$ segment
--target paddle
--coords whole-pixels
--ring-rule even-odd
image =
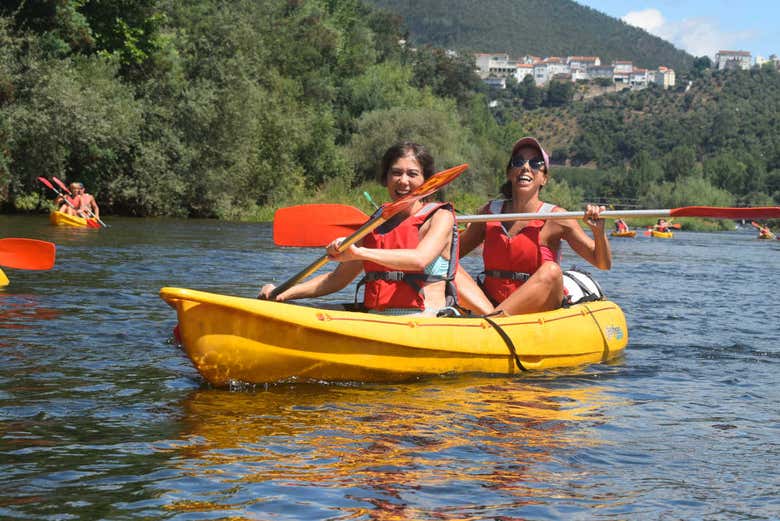
[[[373,199],[370,194],[366,191],[364,191],[363,194],[367,201],[376,209],[380,208],[379,207],[379,206]]]
[[[104,227],[110,227],[93,213],[90,208],[83,208],[88,214],[91,218],[97,221]],[[65,183],[60,180],[55,176],[52,176],[52,179],[63,189],[68,192],[71,196],[72,194],[65,184]]]
[[[368,220],[369,216],[357,208],[351,206],[338,204],[310,204],[280,208],[274,213],[273,228],[273,239],[275,244],[284,246],[315,247],[326,245],[336,238],[350,235]],[[323,242],[321,237],[330,237],[327,241]],[[286,244],[293,239],[295,244]]]
[[[325,246],[340,235],[329,234],[329,229],[339,225],[355,230],[354,224],[341,220],[328,208],[320,208],[324,205],[310,205],[296,206],[294,211],[284,215],[284,219],[290,219],[292,214],[299,213],[297,226],[287,226],[285,222],[274,220],[274,241],[278,246]],[[741,208],[693,206],[670,209],[654,210],[613,210],[601,212],[602,218],[663,217],[702,217],[739,220],[774,218],[780,217],[780,207],[763,207]],[[496,215],[492,214],[472,215],[455,215],[458,223],[544,219],[558,220],[563,219],[583,219],[584,211],[575,212],[539,213],[513,213]],[[359,214],[369,218],[357,208],[350,207],[354,219]],[[306,241],[300,240],[304,231],[300,227],[305,226]]]
[[[370,219],[357,229],[354,233],[343,240],[337,249],[338,252],[342,252],[398,213],[406,209],[417,201],[431,195],[452,181],[468,168],[467,163],[436,173],[429,178],[413,192],[383,207],[381,213]],[[269,297],[273,299],[277,296],[313,273],[329,261],[328,255],[324,255],[294,276],[274,289]],[[304,228],[309,226],[316,227],[315,223],[308,219]],[[322,245],[329,244],[329,240]]]
[[[29,270],[50,270],[54,265],[56,248],[54,244],[50,242],[32,239],[16,238],[4,238],[0,240],[0,266],[18,269]]]

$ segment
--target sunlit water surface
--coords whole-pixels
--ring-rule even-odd
[[[111,229],[83,230],[52,227],[44,217],[0,217],[0,235],[43,239],[57,243],[57,266],[50,272],[5,270],[12,284],[0,292],[0,519],[318,519],[341,520],[508,519],[780,519],[780,351],[778,343],[780,241],[758,241],[753,229],[714,234],[677,232],[674,239],[613,239],[614,268],[597,276],[609,297],[621,305],[629,321],[630,342],[625,356],[614,364],[513,377],[449,376],[395,385],[290,384],[236,391],[213,389],[206,385],[170,337],[176,314],[157,295],[160,286],[178,286],[252,297],[262,282],[282,282],[321,255],[319,250],[275,248],[269,225],[198,221],[106,218]],[[351,288],[332,299],[350,300]],[[568,251],[563,263],[567,268],[576,257]],[[467,258],[466,266],[476,269],[478,258]]]

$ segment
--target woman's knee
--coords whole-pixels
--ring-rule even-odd
[[[562,287],[562,278],[563,274],[559,265],[554,262],[547,262],[541,265],[534,274],[535,278],[538,275],[538,279],[545,284],[552,285],[560,284]]]

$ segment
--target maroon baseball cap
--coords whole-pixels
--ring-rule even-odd
[[[520,148],[526,146],[530,146],[537,149],[540,153],[544,161],[545,167],[549,173],[549,156],[538,141],[538,140],[532,137],[523,137],[516,142],[513,147],[512,152],[512,157],[514,157]]]

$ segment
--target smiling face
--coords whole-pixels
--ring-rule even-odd
[[[412,153],[409,153],[397,159],[392,165],[387,173],[386,184],[390,198],[394,201],[399,199],[411,193],[425,181],[422,166]]]
[[[532,146],[523,146],[517,150],[513,158],[512,163],[507,171],[507,177],[511,184],[514,190],[539,190],[547,183],[547,173],[543,158],[538,149]],[[520,161],[522,159],[527,161]]]

